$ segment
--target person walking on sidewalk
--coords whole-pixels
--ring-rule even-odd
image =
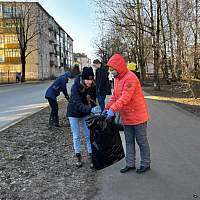
[[[67,116],[69,120],[71,128],[73,139],[73,143],[75,152],[76,160],[76,167],[82,167],[81,150],[80,127],[79,122],[81,122],[86,141],[87,147],[87,149],[91,163],[91,168],[92,166],[92,152],[90,140],[90,133],[85,121],[87,117],[90,113],[95,111],[96,107],[92,107],[91,100],[91,95],[88,99],[88,95],[90,95],[91,89],[94,85],[94,75],[93,71],[91,67],[84,67],[82,74],[77,77],[71,89],[71,97],[70,97],[67,109]],[[99,109],[101,108],[98,105]]]
[[[109,60],[107,64],[109,67],[109,69],[115,78],[114,92],[109,101],[105,107],[107,114],[107,118],[112,118],[115,112],[119,112],[121,116],[124,126],[124,130],[126,146],[126,166],[120,170],[121,173],[125,173],[129,171],[135,169],[135,139],[139,146],[141,159],[140,166],[136,171],[137,173],[141,173],[145,172],[150,169],[150,150],[148,141],[147,136],[147,122],[149,118],[147,107],[141,87],[140,82],[135,74],[129,71],[126,65],[124,58],[119,54],[114,54]]]
[[[59,122],[58,111],[58,107],[57,98],[60,94],[60,92],[63,92],[64,95],[67,100],[69,99],[69,94],[68,96],[67,88],[66,84],[68,83],[68,79],[71,78],[71,73],[69,72],[65,72],[63,75],[59,76],[47,90],[45,96],[45,97],[48,101],[51,108],[51,111],[49,119],[49,128],[54,127],[60,127]]]
[[[108,76],[108,69],[105,67],[103,65],[98,59],[96,59],[93,61],[93,65],[96,69],[96,75],[95,73],[96,79],[96,89],[97,99],[101,108],[101,111],[103,111],[105,107],[105,101],[106,95],[110,95],[111,93],[111,87],[110,82]]]

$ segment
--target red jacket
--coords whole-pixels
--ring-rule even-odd
[[[109,60],[107,64],[109,66],[115,69],[119,74],[117,78],[115,78],[114,92],[109,101],[106,105],[105,108],[107,109],[111,108],[113,112],[119,112],[121,116],[123,124],[126,125],[135,125],[140,124],[146,122],[149,118],[146,101],[145,101],[140,82],[134,73],[130,72],[127,68],[124,58],[119,54],[114,54]]]

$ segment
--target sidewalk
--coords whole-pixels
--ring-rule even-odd
[[[87,155],[85,145],[82,146],[83,151],[82,153],[84,164],[82,168],[78,169],[75,166],[75,161],[72,138],[70,131],[69,123],[66,118],[66,101],[64,100],[59,103],[59,112],[61,128],[48,129],[49,108],[46,108],[39,112],[25,119],[19,123],[1,132],[0,137],[0,199],[7,199],[14,200],[18,199],[23,200],[43,200],[41,199],[56,200],[75,199],[84,200],[93,199],[92,197],[96,193],[96,189],[95,185],[96,181],[96,173],[89,168],[90,163]],[[82,137],[82,144],[84,144],[84,140]]]
[[[94,199],[97,200],[179,200],[200,199],[200,172],[199,174],[200,158],[199,154],[200,148],[200,131],[199,118],[190,113],[183,110],[171,104],[166,103],[159,101],[151,100],[149,96],[148,102],[151,118],[148,128],[148,134],[150,145],[152,162],[151,167],[152,169],[144,174],[138,174],[134,172],[130,172],[126,174],[120,174],[119,169],[125,164],[124,160],[104,170],[98,172],[98,178],[97,182],[98,188],[98,193]],[[139,162],[138,149],[137,150],[137,166],[139,166]]]

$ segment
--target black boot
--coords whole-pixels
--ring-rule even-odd
[[[76,153],[76,167],[80,168],[81,167],[82,167],[81,154],[80,153]]]
[[[139,173],[143,173],[149,170],[150,170],[150,166],[145,166],[147,167],[143,166],[139,166],[141,167],[137,169],[136,172]]]
[[[52,128],[54,125],[54,121],[52,113],[51,115],[50,113],[49,122],[48,128]]]
[[[93,169],[94,169],[94,167],[92,159],[92,153],[89,153],[90,168]]]
[[[120,170],[121,173],[125,173],[131,170],[135,170],[136,169],[135,166],[132,167],[126,166]]]
[[[59,124],[59,119],[58,115],[55,115],[55,121],[54,119],[55,125],[55,127],[61,127]]]

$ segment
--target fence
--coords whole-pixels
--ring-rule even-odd
[[[3,83],[12,83],[16,82],[16,72],[10,72],[9,70],[5,72],[4,70],[4,72],[0,71],[0,84]]]

